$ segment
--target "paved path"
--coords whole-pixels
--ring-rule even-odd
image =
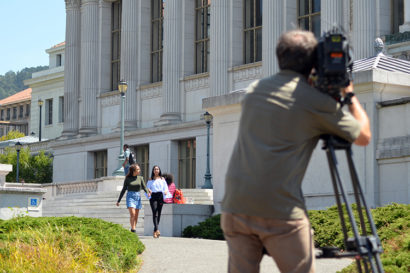
[[[143,265],[138,273],[179,273],[183,272],[192,273],[220,273],[227,272],[227,246],[225,241],[208,240],[171,237],[161,237],[158,239],[146,236],[140,236],[141,241],[143,242],[146,248],[142,255]],[[316,261],[316,273],[334,273],[349,265],[353,261],[350,259],[320,259]],[[265,255],[261,264],[261,273],[279,273],[279,271],[271,258]]]

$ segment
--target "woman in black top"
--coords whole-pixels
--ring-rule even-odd
[[[130,215],[131,232],[136,233],[136,226],[138,218],[139,211],[142,207],[140,191],[143,190],[150,196],[151,195],[151,191],[147,189],[146,185],[142,176],[140,176],[140,168],[138,164],[134,164],[130,166],[129,171],[124,181],[123,187],[117,202],[116,205],[119,206],[121,200],[126,190],[127,190],[126,201],[127,207],[129,211]]]

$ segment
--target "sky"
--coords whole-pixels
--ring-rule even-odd
[[[45,50],[51,48],[52,46],[65,41],[65,0],[0,0],[0,76],[11,70],[15,72],[19,71],[26,67],[32,67],[49,64],[48,55]]]

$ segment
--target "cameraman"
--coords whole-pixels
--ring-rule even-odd
[[[314,248],[310,225],[305,207],[301,184],[312,153],[321,135],[326,134],[336,135],[363,147],[369,143],[371,134],[368,117],[355,96],[352,96],[348,111],[343,111],[339,103],[330,96],[310,86],[307,80],[314,63],[317,41],[311,32],[296,30],[285,33],[280,37],[276,50],[280,70],[277,74],[257,81],[251,84],[242,103],[242,110],[237,141],[227,170],[225,194],[222,204],[221,226],[229,249],[228,272],[259,272],[259,265],[263,255],[263,248],[274,259],[281,272],[305,273],[314,271]],[[353,85],[342,90],[342,96],[353,91]]]

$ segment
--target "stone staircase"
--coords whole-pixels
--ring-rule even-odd
[[[58,196],[53,199],[43,201],[42,213],[44,217],[53,217],[71,216],[97,218],[122,225],[126,229],[130,229],[129,216],[129,211],[126,209],[125,194],[118,208],[116,202],[120,192],[97,192],[91,193],[87,193],[70,194]],[[182,189],[184,196],[187,200],[187,203],[213,205],[213,190],[203,189]],[[139,218],[137,224],[137,235],[144,235],[144,206],[149,206],[149,200],[143,195],[142,200],[143,207],[139,212]]]

